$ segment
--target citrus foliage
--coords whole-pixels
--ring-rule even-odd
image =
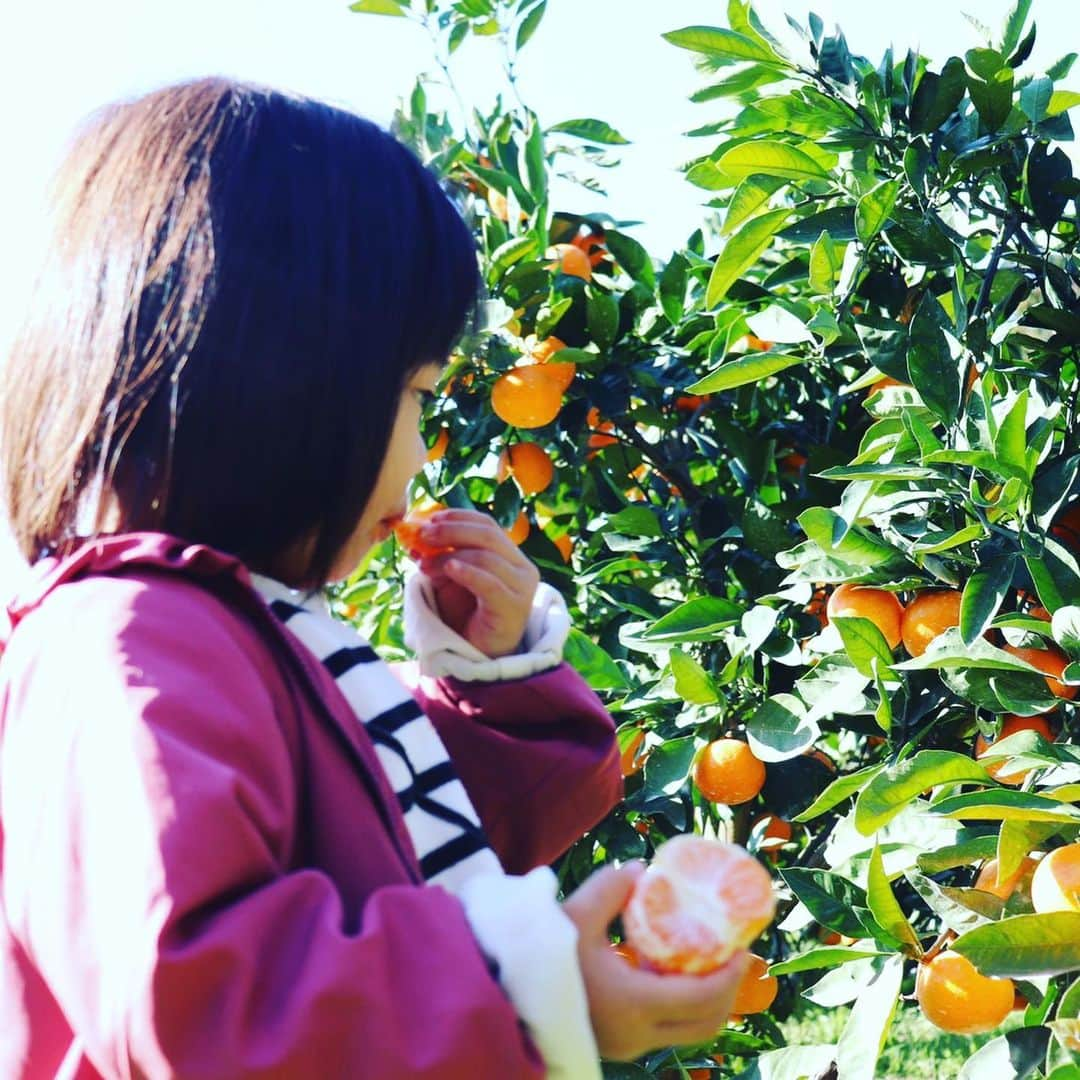
[[[1029,866],[1080,837],[1080,754],[1074,744],[1080,653],[1077,196],[1080,186],[1063,149],[1080,95],[1061,88],[1075,53],[1043,72],[1024,71],[1036,31],[1021,0],[999,34],[940,64],[912,52],[866,60],[811,14],[797,52],[783,49],[745,0],[730,0],[726,26],[673,29],[667,41],[693,54],[708,82],[694,97],[715,116],[696,132],[710,147],[687,167],[687,199],[704,194],[703,227],[663,260],[645,251],[619,221],[551,205],[553,172],[606,165],[624,137],[596,118],[545,126],[521,103],[474,114],[467,131],[428,109],[423,79],[397,118],[397,131],[446,180],[475,229],[489,295],[480,325],[455,358],[429,422],[433,457],[422,486],[441,503],[488,508],[503,524],[530,523],[522,546],[566,597],[576,622],[567,653],[618,718],[628,797],[558,867],[568,890],[607,860],[650,856],[661,841],[684,832],[728,832],[774,872],[782,898],[778,920],[755,945],[780,983],[773,1006],[677,1058],[698,1068],[816,1073],[834,1061],[841,1077],[870,1077],[898,1003],[912,1008],[917,974],[929,1015],[972,1031],[996,1025],[1006,989],[994,982],[994,1002],[939,989],[935,971],[962,967],[966,983],[1011,978],[1025,1009],[1023,1026],[981,1047],[968,1068],[1022,1061],[1029,1075],[1071,1076],[1080,1007],[1080,917],[1076,905],[1035,913]],[[499,38],[515,92],[513,60],[543,18],[544,0],[361,0],[353,9],[415,18],[440,42],[442,65],[469,34]],[[400,649],[394,606],[401,554],[389,543],[375,552],[338,597],[378,645]],[[799,993],[825,1006],[856,1003],[835,1047],[785,1047],[779,1026]],[[709,747],[731,738],[747,745],[766,775],[725,804]],[[655,1076],[678,1059],[664,1052],[636,1064],[609,1065],[609,1076]]]

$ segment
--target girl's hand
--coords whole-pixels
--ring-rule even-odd
[[[725,1024],[748,959],[747,952],[739,952],[724,967],[708,975],[658,974],[635,968],[610,948],[607,927],[624,907],[645,865],[633,862],[620,868],[604,867],[593,875],[563,902],[563,909],[579,929],[578,955],[585,984],[595,1038],[602,1056],[616,1060],[631,1060],[646,1052],[672,1045],[687,1045],[710,1041]]]
[[[419,568],[433,580],[440,615],[444,622],[487,656],[495,658],[515,652],[521,643],[540,576],[535,566],[519,550],[493,518],[477,511],[447,508],[434,514],[421,526],[424,543],[439,547],[452,547],[454,551],[422,558]]]

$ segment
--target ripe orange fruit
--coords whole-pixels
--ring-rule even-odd
[[[575,237],[570,243],[579,248],[588,256],[591,267],[595,267],[607,257],[607,253],[604,243],[604,232],[588,232]]]
[[[798,451],[791,451],[778,459],[778,466],[781,472],[788,474],[798,474],[807,464],[808,460],[805,454]]]
[[[778,848],[792,838],[792,826],[788,821],[772,814],[765,814],[755,819],[751,824],[751,829],[756,829],[760,823],[765,822],[765,828],[761,840],[761,846],[771,861],[776,862],[779,856]],[[742,1013],[746,1010],[738,1010],[734,1010]]]
[[[1080,843],[1072,843],[1052,850],[1040,860],[1032,878],[1031,897],[1035,912],[1040,914],[1059,911],[1080,911]]]
[[[434,443],[427,451],[426,458],[427,462],[435,462],[442,459],[449,445],[450,438],[447,428],[441,428],[436,438]]]
[[[648,870],[639,878],[622,916],[627,938],[643,959],[658,971],[703,974],[721,967],[735,952],[750,945],[773,918],[775,906],[771,877],[761,864],[738,845],[684,833],[661,844]]]
[[[580,278],[590,282],[592,274],[592,267],[588,255],[580,248],[572,244],[555,244],[547,253],[548,258],[555,260],[546,265],[549,270],[557,270],[566,275]]]
[[[1075,698],[1080,687],[1069,685],[1059,680],[1056,676],[1060,676],[1069,663],[1068,658],[1057,647],[1045,648],[1018,647],[1006,644],[1003,650],[1028,663],[1047,676],[1046,681],[1051,693],[1057,697],[1069,700]]]
[[[674,407],[679,411],[692,413],[696,411],[710,400],[710,395],[704,395],[684,394],[676,397],[674,403]]]
[[[903,611],[901,619],[901,636],[905,648],[912,657],[921,656],[935,638],[946,630],[959,625],[960,608],[962,593],[957,589],[930,589],[919,592]]]
[[[550,335],[536,343],[529,351],[528,355],[537,363],[546,363],[559,351],[567,347],[563,341],[554,335]]]
[[[947,1032],[967,1035],[984,1033],[995,1028],[1008,1016],[1013,1006],[1015,990],[1011,979],[984,976],[961,954],[946,950],[939,953],[929,962],[920,964],[916,981],[916,998],[923,1013],[935,1026]]]
[[[639,729],[632,737],[626,748],[621,751],[620,756],[621,773],[624,778],[634,774],[642,768],[645,759],[639,754],[644,741],[644,731]]]
[[[879,391],[891,386],[908,386],[910,385],[888,376],[885,376],[871,384],[866,396],[871,396]]]
[[[772,1004],[778,992],[778,978],[768,974],[768,964],[764,959],[752,953],[737,990],[731,1012],[743,1016],[766,1011]]]
[[[505,530],[510,539],[519,546],[526,540],[531,530],[531,526],[526,513],[522,510],[511,526]]]
[[[753,351],[767,351],[774,347],[774,342],[763,339],[749,332],[745,339],[746,349]]]
[[[1029,883],[1037,865],[1037,861],[1030,857],[1025,857],[1015,872],[1003,881],[998,882],[998,861],[995,857],[987,860],[979,871],[973,887],[982,891],[990,893],[1002,900],[1008,900],[1018,888],[1022,888]]]
[[[553,539],[553,543],[560,553],[564,562],[569,563],[571,559],[573,548],[573,542],[571,538],[567,533]]]
[[[529,442],[519,442],[502,451],[498,465],[498,480],[503,483],[508,476],[512,476],[523,494],[527,495],[539,493],[550,485],[554,476],[554,466],[548,453],[539,445]]]
[[[881,632],[891,649],[895,649],[901,640],[901,621],[904,609],[896,594],[883,589],[861,586],[851,583],[845,583],[838,586],[830,596],[825,610],[830,620],[840,617],[861,617],[870,620]]]
[[[705,798],[711,802],[736,805],[746,802],[756,797],[764,784],[766,776],[765,766],[753,753],[747,743],[731,738],[722,738],[709,743],[697,756],[692,773],[694,782]]]
[[[572,362],[546,362],[543,367],[548,376],[558,387],[561,393],[568,390],[576,374],[576,364]]]
[[[554,365],[534,365],[515,368],[507,372],[496,381],[491,391],[491,406],[496,415],[509,425],[522,428],[532,428],[541,427],[553,421],[562,407],[563,389],[557,379],[553,379],[549,369]]]
[[[1018,732],[1028,730],[1036,731],[1048,741],[1053,741],[1055,736],[1046,718],[1041,715],[1026,717],[1010,715],[1003,719],[998,737],[989,744],[981,734],[976,738],[975,755],[978,759],[988,752],[1003,739]],[[1021,784],[1031,770],[1025,770],[1006,773],[1002,771],[1007,765],[1007,759],[986,765],[988,773],[1001,783],[1014,786]]]
[[[425,521],[438,511],[447,508],[442,503],[428,503],[412,508],[405,517],[392,524],[393,532],[398,542],[411,558],[416,559],[437,555],[453,550],[451,547],[434,545],[427,542],[422,538],[422,531]]]

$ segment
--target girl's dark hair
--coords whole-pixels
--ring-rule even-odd
[[[0,375],[0,458],[8,516],[21,550],[29,560],[69,548],[79,537],[155,529],[236,554],[254,569],[281,575],[288,554],[292,584],[321,585],[367,503],[386,450],[401,390],[419,367],[444,360],[474,309],[480,291],[475,249],[467,227],[432,175],[394,137],[351,113],[283,93],[215,78],[173,86],[99,112],[76,142],[59,172],[53,198],[55,232],[27,320]]]

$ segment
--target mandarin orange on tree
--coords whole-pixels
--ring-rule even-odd
[[[1015,987],[1010,979],[983,976],[968,959],[961,954],[947,950],[939,953],[932,960],[920,964],[916,981],[916,998],[923,1013],[935,1026],[947,1032],[967,1035],[984,1033],[998,1027],[1013,1009]]]
[[[644,731],[639,727],[631,736],[625,747],[621,749],[620,760],[621,774],[625,778],[640,770],[644,762],[643,758],[640,752],[644,742]]]
[[[962,592],[954,589],[931,589],[920,592],[904,607],[901,618],[901,637],[905,648],[912,657],[921,656],[935,638],[946,630],[959,625]]]
[[[548,258],[555,260],[548,264],[548,269],[557,270],[566,275],[580,278],[586,281],[590,281],[592,276],[592,265],[589,257],[581,248],[571,244],[555,244],[548,252]]]
[[[552,334],[545,338],[536,342],[529,350],[528,355],[537,363],[548,363],[552,356],[566,347],[565,342]]]
[[[564,562],[569,563],[573,552],[573,542],[571,538],[568,534],[562,534],[552,541],[562,557]]]
[[[778,978],[768,973],[768,963],[761,957],[752,953],[738,987],[731,1010],[733,1014],[744,1016],[766,1011],[772,1004],[778,994]]]
[[[739,846],[692,834],[681,834],[661,844],[647,871],[641,875],[621,916],[629,943],[657,971],[702,974],[718,969],[740,950],[751,944],[771,921],[776,909],[771,877],[761,864]]]
[[[1053,741],[1055,737],[1047,719],[1042,715],[1023,717],[1010,715],[1004,718],[997,738],[989,743],[981,734],[977,737],[975,747],[975,757],[979,758],[992,751],[993,747],[1006,738],[1021,731],[1031,730],[1037,732],[1048,741]],[[986,763],[987,772],[1001,783],[1014,786],[1021,784],[1031,770],[1004,772],[1008,762],[1004,760],[995,763]]]
[[[505,530],[510,539],[519,546],[525,542],[531,530],[531,525],[527,516],[523,509],[518,515],[510,527]]]
[[[445,428],[441,428],[432,446],[427,450],[426,459],[428,463],[439,461],[444,457],[450,441],[449,431]]]
[[[1068,700],[1075,698],[1080,687],[1063,683],[1059,677],[1068,665],[1068,658],[1057,647],[1045,648],[1021,647],[1008,645],[1003,646],[1005,651],[1034,667],[1045,675],[1047,685],[1053,695]]]
[[[1080,911],[1080,843],[1071,843],[1052,850],[1040,860],[1032,878],[1031,892],[1032,904],[1037,914],[1062,911]]]
[[[491,406],[496,415],[509,425],[522,428],[542,427],[554,420],[562,407],[563,388],[558,379],[552,377],[551,370],[555,365],[544,364],[514,368],[499,377],[492,388],[491,397]]]
[[[1017,889],[1029,884],[1038,862],[1030,857],[1025,857],[1018,868],[1011,875],[999,881],[999,863],[997,858],[988,859],[980,870],[972,887],[992,894],[1002,900],[1008,900]]]
[[[529,442],[518,442],[507,448],[500,456],[498,467],[498,478],[501,482],[511,475],[524,495],[536,494],[546,489],[551,483],[554,476],[554,466],[548,453],[539,445]]]
[[[731,738],[721,738],[708,743],[697,755],[692,772],[694,782],[703,796],[711,802],[736,805],[749,801],[757,796],[764,784],[766,776],[765,764],[754,755],[748,744],[740,740]]]
[[[867,619],[875,625],[885,638],[890,648],[895,648],[901,643],[901,622],[904,609],[896,594],[883,589],[849,583],[845,583],[838,586],[831,594],[826,605],[826,614],[830,620],[840,617],[859,617]]]

